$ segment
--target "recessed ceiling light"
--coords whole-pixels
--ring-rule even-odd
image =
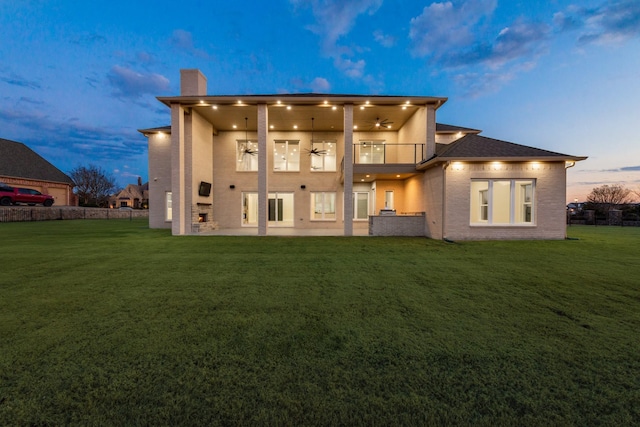
[[[293,128],[296,129],[299,127],[296,125],[294,125]]]
[[[357,129],[358,127],[359,126],[355,125],[354,124],[353,129]]]
[[[277,104],[280,105],[281,105],[281,101],[279,100],[277,100]]]
[[[369,103],[371,102],[367,100],[365,103],[367,105],[371,104]]]
[[[270,129],[274,129],[274,125],[270,125]]]
[[[333,110],[337,110],[337,106],[333,106],[332,109]]]
[[[212,108],[212,109],[217,110],[218,108],[218,106],[217,105],[213,105]]]
[[[202,100],[199,101],[200,104],[204,104],[204,101]]]
[[[232,129],[236,129],[237,127],[238,126],[234,124],[232,127],[234,128]]]
[[[397,178],[400,178],[401,175],[396,175]]]
[[[324,105],[328,105],[328,101],[326,99],[324,102]]]
[[[364,106],[360,106],[360,109],[363,110],[366,108]]]
[[[291,110],[292,107],[291,106],[287,106],[287,110]]]

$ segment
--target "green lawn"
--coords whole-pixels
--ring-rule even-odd
[[[426,424],[521,425],[627,425],[640,423],[640,228],[570,227],[569,235],[580,240],[448,243],[420,238],[316,237],[171,237],[168,230],[150,230],[142,220],[84,221],[0,224],[0,425],[422,425]]]

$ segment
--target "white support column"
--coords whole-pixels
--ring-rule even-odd
[[[436,128],[435,105],[429,103],[426,107],[426,147],[425,159],[429,159],[435,155],[436,145],[435,138]]]
[[[179,103],[171,104],[171,122],[172,126],[171,137],[171,166],[172,174],[171,178],[172,204],[172,235],[182,235],[186,234],[186,221],[191,219],[185,217],[185,155],[184,150],[185,142],[184,109]]]
[[[344,109],[344,194],[343,207],[344,211],[344,236],[353,236],[353,104],[345,104]]]
[[[268,134],[268,111],[267,104],[258,104],[257,113],[258,159],[258,235],[263,236],[267,234],[268,220],[268,150],[267,146]]]

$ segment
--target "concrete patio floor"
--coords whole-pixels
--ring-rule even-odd
[[[345,232],[341,229],[307,229],[270,227],[267,231],[267,236],[343,236]],[[258,236],[258,228],[245,228],[221,229],[218,230],[208,231],[198,233],[199,236]],[[368,236],[368,228],[353,229],[353,236]]]

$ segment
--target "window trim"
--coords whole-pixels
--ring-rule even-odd
[[[172,200],[172,191],[165,191],[165,222],[172,222],[172,211],[173,207]]]
[[[311,197],[310,210],[310,221],[319,222],[335,222],[337,219],[337,205],[336,207],[337,199],[337,192],[331,191],[317,191],[315,192],[310,192]],[[316,206],[315,201],[315,197],[318,193],[323,195],[323,208],[326,204],[326,199],[324,198],[328,195],[333,195],[333,206],[334,210],[333,214],[333,218],[325,218],[326,211],[325,213],[324,208],[321,213],[323,218],[315,218],[315,208]]]
[[[327,151],[330,149],[325,148],[326,144],[332,144],[334,151],[332,155],[327,154],[329,153],[322,154],[319,156],[322,162],[322,169],[313,169],[313,163],[314,155],[311,155],[310,167],[310,171],[314,173],[331,172],[336,172],[338,168],[337,161],[337,141],[329,139],[320,139],[316,140],[311,140],[311,149],[315,148],[314,144],[320,145],[320,150]],[[333,169],[326,169],[326,160],[327,156],[333,157]]]
[[[486,207],[487,220],[478,219],[474,221],[474,206],[470,204],[469,217],[469,225],[475,227],[533,227],[537,226],[537,216],[535,212],[536,202],[536,178],[504,178],[499,179],[489,178],[480,178],[476,179],[471,179],[470,194],[470,203],[475,203],[477,210],[477,217],[481,218],[483,211],[482,207]],[[494,184],[497,182],[509,182],[509,222],[494,223]],[[524,202],[519,199],[518,192],[523,185],[531,185],[531,198],[530,202]],[[527,222],[522,221],[516,222],[518,213],[522,213],[527,204],[530,208],[531,221]],[[487,190],[473,190],[472,186],[474,182],[483,182],[487,183]],[[487,203],[483,204],[482,194],[485,191],[487,195]]]
[[[353,191],[352,195],[353,213],[353,221],[368,221],[371,214],[371,191]],[[357,218],[357,194],[367,194],[367,211],[366,218]]]
[[[301,145],[300,140],[288,139],[281,140],[274,140],[273,160],[273,164],[272,168],[273,172],[286,172],[284,173],[293,172],[295,173],[300,172],[301,161],[300,150]],[[286,152],[284,161],[285,163],[285,169],[276,169],[276,163],[275,159],[276,153],[276,144],[281,144],[284,143]],[[289,147],[290,143],[297,146],[297,150],[294,151],[297,157],[297,170],[291,170],[289,156],[291,152]]]
[[[236,139],[235,149],[236,157],[236,165],[235,172],[258,172],[259,166],[256,160],[255,169],[251,169],[245,170],[238,167],[242,164],[244,164],[244,159],[239,161],[238,156],[240,149],[240,144],[255,144],[255,155],[258,156],[258,141],[250,139]],[[254,166],[251,163],[250,166]]]

